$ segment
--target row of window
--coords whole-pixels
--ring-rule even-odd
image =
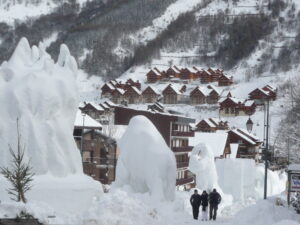
[[[188,139],[172,139],[171,142],[171,147],[187,147],[189,143],[188,144]]]

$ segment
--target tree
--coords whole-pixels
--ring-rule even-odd
[[[25,163],[24,156],[25,150],[25,146],[22,146],[21,141],[21,137],[19,129],[19,123],[17,118],[17,152],[15,152],[11,146],[12,145],[8,145],[10,153],[12,157],[12,167],[0,168],[0,173],[11,183],[12,187],[7,190],[8,194],[12,195],[12,199],[18,202],[21,202],[26,203],[27,201],[24,194],[32,188],[31,183],[32,183],[34,174],[30,165],[30,162]]]

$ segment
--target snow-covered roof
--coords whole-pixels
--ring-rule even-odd
[[[165,89],[163,90],[165,90],[169,87],[173,90],[175,91],[173,92],[177,92],[175,93],[181,95],[182,93],[181,94],[180,89],[182,88],[177,85],[173,84],[168,84],[170,85],[167,85]]]
[[[181,69],[175,66],[170,67],[177,73],[178,73],[182,72],[179,70]]]
[[[255,102],[256,101],[250,100],[246,100],[246,102],[244,103],[246,107],[248,107],[252,106]]]
[[[90,115],[84,114],[80,111],[82,110],[78,110],[76,116],[75,123],[74,121],[74,126],[78,128],[78,127],[82,128],[82,127],[86,128],[101,129],[102,127],[102,125],[98,122],[89,116]]]
[[[215,157],[219,157],[224,154],[224,151],[226,144],[228,136],[228,133],[226,132],[209,133],[201,132],[195,132],[195,136],[196,137],[190,138],[191,142],[191,144],[195,146],[200,143],[203,143],[209,146],[213,152]]]
[[[202,69],[202,71],[207,73],[208,75],[212,75],[210,72],[204,69]]]
[[[116,92],[117,91],[122,95],[126,92],[124,90],[120,88],[116,88]]]
[[[158,95],[160,95],[160,93],[156,88],[152,86],[149,86],[146,88],[145,89],[143,92],[147,89],[150,88],[152,90],[153,90],[154,93]]]
[[[141,91],[136,87],[135,86],[131,86],[132,89],[139,95],[141,95]]]
[[[221,93],[221,91],[215,86],[211,84],[207,86],[212,88],[211,89],[215,91],[220,95]]]
[[[101,106],[105,109],[110,109],[110,107],[106,104],[104,103],[100,103]]]
[[[205,122],[211,127],[216,127],[216,125],[208,119],[204,119]]]
[[[240,128],[237,129],[243,132],[243,133],[249,136],[255,140],[258,141],[260,141],[260,138],[251,133],[249,133],[246,129]]]
[[[197,73],[198,72],[195,68],[191,67],[186,68],[191,72],[193,73]]]
[[[106,83],[107,86],[112,90],[116,89],[115,88],[111,83]]]
[[[99,111],[104,111],[104,108],[100,105],[94,102],[87,102],[87,104],[89,104],[94,108]]]
[[[216,125],[218,125],[222,120],[218,118],[209,118],[210,122],[211,121]]]
[[[239,149],[239,144],[235,143],[231,143],[233,144],[230,144],[230,149],[231,151],[230,158],[236,158],[237,157],[238,147]]]
[[[85,107],[86,103],[84,102],[80,102],[78,107],[81,108]]]
[[[207,88],[208,87],[198,87],[196,88],[206,96],[208,96],[212,90]]]
[[[112,107],[116,107],[117,105],[111,101],[110,100],[106,100],[105,103],[110,106]]]
[[[254,145],[257,143],[242,133],[237,129],[234,129],[232,130],[231,131],[246,141],[251,144]]]

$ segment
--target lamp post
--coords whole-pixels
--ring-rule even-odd
[[[253,128],[253,124],[254,124],[249,115],[249,118],[246,123],[246,127],[248,132],[251,133],[251,132]]]
[[[82,127],[81,140],[81,152],[82,162],[83,160],[83,142],[84,128],[85,118],[86,114],[82,112],[81,115],[82,115],[83,123]]]

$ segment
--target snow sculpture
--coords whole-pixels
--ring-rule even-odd
[[[129,186],[133,192],[140,193],[145,193],[149,192],[154,199],[158,201],[163,200],[173,200],[174,198],[176,179],[176,164],[175,157],[173,153],[166,144],[161,135],[153,124],[144,116],[137,116],[132,118],[127,129],[119,143],[121,153],[118,160],[115,186],[118,187]]]
[[[210,147],[202,143],[201,143],[196,146],[193,149],[190,157],[189,166],[190,171],[194,173],[196,176],[196,182],[198,187],[202,190],[212,190],[213,188],[217,188],[219,187],[218,183],[218,179],[217,172],[215,164],[214,155]]]
[[[8,144],[14,148],[16,144],[16,121],[19,117],[20,128],[20,132],[22,136],[22,144],[26,146],[26,157],[31,160],[31,164],[36,175],[40,175],[49,173],[55,176],[65,176],[69,174],[82,173],[81,159],[72,135],[74,122],[78,104],[76,83],[77,67],[75,59],[71,56],[67,46],[63,45],[61,47],[57,63],[54,63],[49,54],[47,54],[42,45],[30,47],[27,39],[23,38],[19,43],[12,56],[7,62],[3,62],[0,68],[0,91],[1,89],[0,102],[1,107],[0,114],[0,144],[1,148],[0,155],[0,166],[8,166],[10,162],[10,157],[8,149]]]

